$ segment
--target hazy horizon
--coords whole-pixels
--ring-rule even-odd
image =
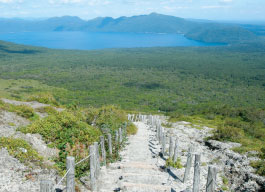
[[[43,19],[53,17],[59,17],[67,15],[72,16],[77,16],[85,20],[89,20],[98,17],[110,17],[117,18],[122,16],[147,15],[153,12],[168,15],[190,19],[198,19],[218,21],[243,22],[241,21],[252,22],[265,22],[265,14],[264,9],[265,5],[265,1],[261,0],[195,0],[148,0],[144,1],[136,0],[117,0],[113,1],[107,0],[50,0],[46,1],[42,0],[37,1],[29,0],[0,0],[0,18],[11,18],[34,19]]]
[[[189,18],[179,17],[187,20],[192,20],[204,22],[216,22],[229,23],[246,24],[261,25],[265,25],[265,19],[263,20],[229,20],[207,19],[193,18]],[[87,21],[102,17],[104,16],[99,16],[93,18],[87,19],[80,17],[76,15],[62,15],[60,16],[42,17],[0,17],[0,19],[18,19],[32,21],[38,21],[59,17],[57,18],[64,17],[77,17],[85,21]],[[139,15],[133,15],[131,16],[118,16],[120,17],[105,16],[103,17],[111,17],[115,19],[122,17],[126,17],[141,16]],[[171,16],[178,17],[178,16],[171,15],[167,14],[164,14],[156,12],[151,12],[153,13],[143,14],[140,15],[148,15],[154,13]]]

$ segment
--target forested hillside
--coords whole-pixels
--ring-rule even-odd
[[[38,92],[51,92],[61,104],[70,105],[93,106],[98,107],[108,104],[115,104],[126,110],[157,113],[161,112],[170,116],[172,121],[177,120],[185,120],[198,123],[210,124],[218,128],[214,136],[214,139],[241,142],[244,146],[238,150],[242,152],[255,149],[260,152],[265,140],[265,127],[264,123],[265,115],[264,111],[265,105],[265,53],[264,44],[250,44],[235,46],[188,48],[181,47],[175,48],[145,48],[123,49],[109,49],[97,51],[82,51],[56,50],[11,44],[12,43],[1,42],[0,51],[0,95],[23,100],[23,95],[32,94]]]

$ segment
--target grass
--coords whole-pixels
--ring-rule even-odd
[[[83,109],[70,107],[61,112],[58,112],[50,107],[48,107],[41,109],[49,113],[48,117],[34,121],[31,125],[18,129],[24,133],[39,133],[48,144],[49,147],[55,147],[60,150],[59,157],[55,158],[54,160],[61,171],[66,170],[65,161],[67,156],[74,156],[77,162],[78,161],[86,157],[89,153],[89,146],[95,142],[99,142],[99,136],[107,133],[111,133],[114,139],[114,131],[127,124],[128,135],[136,132],[136,127],[128,122],[126,116],[125,112],[113,106],[106,106],[98,109],[94,108]],[[89,168],[89,163],[84,163],[76,168],[77,177],[82,177]],[[109,157],[111,159],[115,159],[119,158],[118,150],[113,150],[113,156]],[[91,126],[94,121],[95,125]]]
[[[48,100],[44,100],[43,98],[40,100],[38,98],[38,96],[42,95],[46,95],[50,96],[51,94],[49,93],[53,93],[57,95],[61,95],[66,94],[67,90],[60,88],[49,86],[45,84],[39,82],[39,81],[27,79],[1,79],[0,77],[0,97],[5,98],[19,100],[33,100],[37,101],[41,101],[41,103],[47,103],[51,104],[53,103]]]
[[[16,113],[18,115],[22,117],[26,118],[30,120],[35,120],[39,118],[37,114],[34,111],[32,107],[25,105],[16,105],[5,103],[4,102],[0,100],[0,109],[3,110]]]
[[[17,159],[22,163],[29,165],[30,163],[34,163],[40,165],[42,164],[43,159],[27,142],[21,139],[17,139],[10,137],[0,137],[0,148],[7,148],[9,154]]]
[[[179,157],[175,163],[173,162],[172,158],[168,158],[166,161],[166,167],[171,167],[179,169],[183,168],[183,165],[181,164],[181,160]]]

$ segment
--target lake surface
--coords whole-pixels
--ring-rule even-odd
[[[90,50],[94,49],[115,48],[123,48],[146,47],[163,47],[186,46],[215,46],[219,44],[213,44],[200,42],[192,40],[186,38],[180,34],[165,34],[143,33],[102,33],[80,32],[19,32],[17,33],[0,33],[0,40],[12,42],[20,44],[39,46],[50,48],[61,49],[69,49]]]

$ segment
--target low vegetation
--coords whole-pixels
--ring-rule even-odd
[[[117,105],[123,110],[128,110],[152,113],[163,113],[171,117],[171,121],[182,120],[189,121],[194,124],[207,125],[216,128],[212,138],[217,140],[239,142],[242,146],[233,150],[242,153],[255,150],[261,153],[261,146],[265,146],[265,109],[264,74],[265,46],[263,42],[258,43],[254,42],[228,46],[210,47],[146,48],[124,49],[115,49],[87,51],[54,50],[13,44],[4,42],[0,42],[1,47],[0,52],[0,95],[6,95],[11,98],[18,98],[21,92],[22,98],[26,98],[30,95],[40,92],[44,93],[50,92],[60,104],[67,105],[70,110],[64,113],[71,113],[79,107],[89,108],[78,113],[86,114],[84,118],[78,120],[77,126],[94,124],[100,132],[107,129],[113,132],[125,119],[116,124],[117,119],[111,117],[120,112],[110,106],[102,107],[108,105]],[[136,133],[133,125],[128,124],[128,133]],[[48,96],[43,102],[54,104],[52,99]],[[45,119],[36,122],[49,121]],[[37,96],[31,99],[39,99]]]
[[[38,119],[38,116],[30,106],[24,105],[15,105],[6,103],[0,100],[0,109],[3,110],[16,113],[18,115],[22,117],[26,118],[30,120],[33,120]]]
[[[168,158],[166,161],[166,167],[171,167],[179,169],[183,168],[183,165],[181,164],[181,160],[179,157],[175,163],[174,162],[172,159],[173,158]]]
[[[41,103],[53,105],[57,106],[59,105],[58,103],[52,94],[48,92],[44,93],[40,93],[32,95],[27,98],[27,101],[37,101]]]
[[[22,133],[37,133],[43,136],[44,140],[47,142],[50,147],[56,147],[59,151],[59,156],[54,160],[61,171],[66,169],[65,165],[66,157],[69,156],[74,156],[78,162],[89,154],[89,146],[95,142],[99,142],[99,136],[107,132],[114,134],[115,130],[127,123],[128,125],[127,129],[129,133],[133,133],[136,129],[134,125],[128,123],[126,117],[126,113],[123,111],[113,106],[107,106],[99,109],[92,108],[88,109],[67,109],[61,112],[58,112],[49,108],[45,109],[49,111],[49,116],[43,119],[40,119],[34,122],[30,125],[19,129]],[[80,177],[89,169],[89,163],[84,163],[76,168],[77,176]],[[117,154],[114,150],[114,156],[109,158],[118,158]],[[92,126],[93,122],[95,122],[94,126]]]
[[[0,137],[0,148],[6,148],[11,156],[15,157],[17,159],[22,163],[26,164],[27,165],[33,163],[41,166],[43,159],[27,142],[21,139],[18,139],[10,137]]]

